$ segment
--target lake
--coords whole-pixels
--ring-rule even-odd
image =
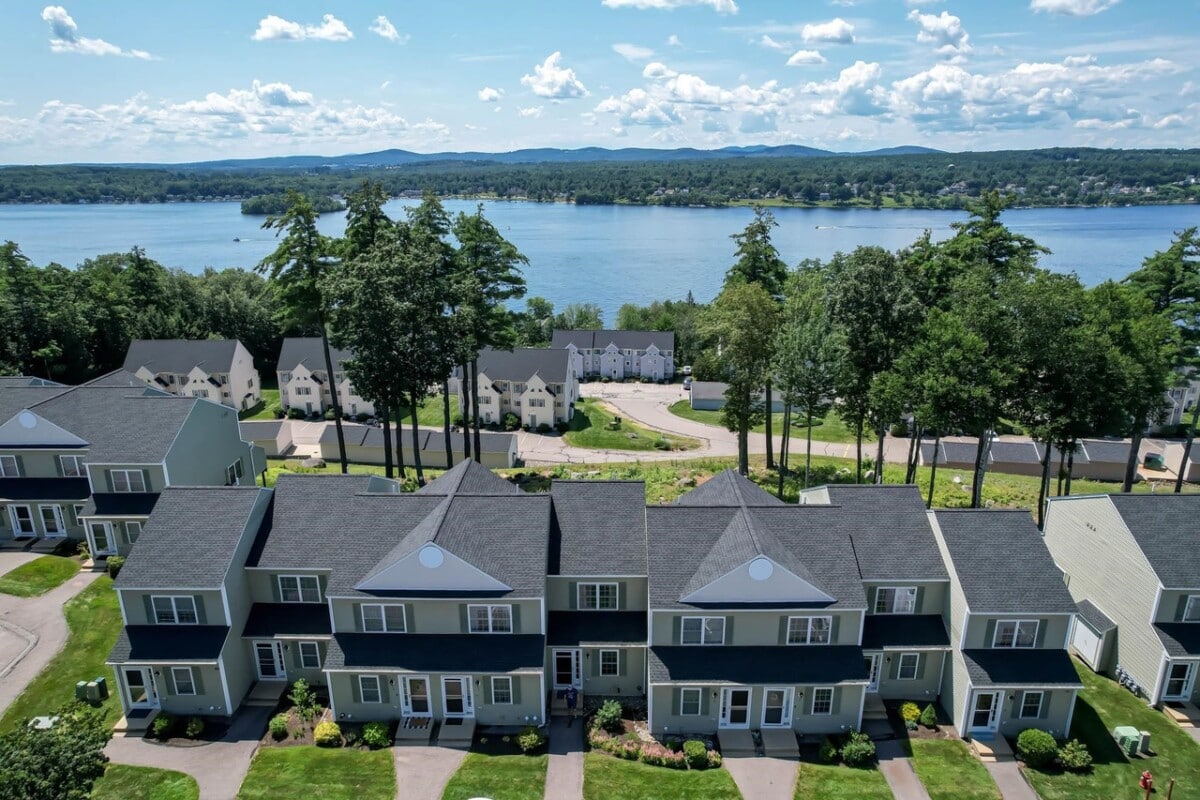
[[[543,295],[560,309],[570,302],[593,302],[604,310],[604,322],[613,325],[620,304],[684,298],[690,290],[698,301],[708,301],[716,294],[735,255],[730,235],[742,230],[753,214],[750,208],[701,209],[630,206],[581,206],[525,202],[485,201],[485,215],[531,260],[525,271],[530,296]],[[0,240],[14,240],[34,263],[74,265],[94,255],[140,247],[162,264],[199,272],[206,266],[251,268],[276,246],[271,232],[261,230],[262,217],[241,216],[238,202],[146,205],[0,205]],[[1004,223],[1053,251],[1041,262],[1050,269],[1076,273],[1088,285],[1125,276],[1156,250],[1167,248],[1175,232],[1200,223],[1200,205],[1109,208],[1022,209],[1005,212]],[[773,209],[779,225],[772,238],[789,266],[808,258],[825,258],[860,245],[878,245],[894,251],[911,243],[927,228],[939,239],[951,235],[951,223],[967,218],[963,212],[897,209],[783,209]],[[320,229],[328,235],[341,235],[344,215],[332,214],[321,216]],[[448,200],[444,204],[451,213],[474,211],[476,201]],[[393,201],[386,208],[393,217],[402,214],[405,202]]]

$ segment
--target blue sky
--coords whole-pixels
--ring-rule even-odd
[[[519,0],[403,2],[376,0],[164,2],[160,0],[64,0],[65,5],[4,0],[0,47],[0,163],[53,163],[79,161],[176,161],[304,153],[337,154],[398,147],[422,152],[588,146],[717,147],[729,145],[794,143],[850,151],[915,143],[955,151],[1085,145],[1112,147],[1195,147],[1200,110],[1200,0]]]

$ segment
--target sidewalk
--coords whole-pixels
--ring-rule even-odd
[[[552,717],[549,729],[549,759],[544,792],[545,800],[581,800],[583,796],[583,734],[584,724],[582,720],[575,720],[570,726],[566,717]]]
[[[794,760],[764,757],[731,757],[724,759],[724,767],[728,770],[743,798],[758,800],[793,800],[800,763]]]
[[[435,746],[397,746],[392,748],[397,788],[396,800],[440,800],[447,784],[467,756],[467,751]]]

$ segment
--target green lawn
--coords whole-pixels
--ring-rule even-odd
[[[814,420],[812,436],[814,441],[854,444],[855,440],[855,431],[845,424],[835,412],[831,411],[821,420]],[[701,423],[724,428],[721,410],[697,410],[691,408],[689,401],[685,399],[676,402],[669,407],[669,411],[677,416]],[[793,415],[791,446],[793,453],[803,456],[806,430],[802,419],[798,419]],[[772,432],[774,436],[782,436],[784,413],[773,413],[772,418]],[[877,441],[869,431],[864,437],[864,450],[868,449],[869,442]],[[752,431],[765,434],[765,423],[755,426]]]
[[[28,562],[0,576],[0,592],[23,597],[30,597],[40,595],[59,586],[74,576],[81,569],[78,559],[51,555],[45,555],[33,561]]]
[[[794,795],[796,800],[812,800],[816,798],[823,800],[890,800],[893,796],[884,776],[875,768],[861,769],[838,765],[813,764],[805,762],[801,764]]]
[[[959,740],[924,740],[911,740],[913,768],[927,790],[932,800],[1000,800],[999,790],[984,766],[969,749],[965,743]]]
[[[449,782],[442,796],[442,800],[468,800],[479,797],[486,797],[492,800],[541,800],[544,794],[544,786],[548,762],[548,755],[531,756],[521,755],[488,755],[481,753],[470,753]]]
[[[91,800],[199,800],[199,790],[196,780],[190,776],[176,771],[116,764],[109,764],[105,773],[93,786]]]
[[[267,460],[267,487],[273,487],[280,474],[340,474],[340,463],[336,460],[327,462],[325,466],[314,468],[301,466],[300,460],[292,459],[280,459],[272,458]],[[385,467],[381,465],[359,464],[349,463],[348,472],[352,474],[362,474],[385,475]],[[446,470],[436,469],[425,469],[424,473],[427,483],[442,474]],[[406,469],[408,477],[415,481],[415,474],[411,464],[406,463]],[[395,475],[396,480],[400,478],[398,470]]]
[[[619,425],[614,425],[615,415],[610,408],[595,399],[581,398],[576,404],[575,414],[564,437],[569,445],[585,448],[647,451],[658,449],[684,450],[697,448],[700,443],[695,439],[656,432],[623,418]],[[667,447],[657,447],[658,442],[665,442]]]
[[[262,400],[258,405],[239,413],[239,419],[245,421],[276,420],[276,410],[281,409],[279,390],[263,388],[260,393]]]
[[[281,408],[278,389],[263,389],[261,393],[263,398],[262,403],[246,412],[242,412],[238,417],[244,421],[277,420],[275,412]],[[426,399],[418,410],[418,420],[421,427],[443,427],[443,408],[440,394]],[[456,395],[450,395],[451,417],[458,416],[457,399]],[[401,411],[407,423],[410,413],[406,405]]]
[[[441,429],[444,425],[444,417],[442,400],[440,394],[426,399],[418,409],[418,422],[420,427],[436,428]],[[451,416],[452,420],[459,415],[457,403],[457,395],[449,395]],[[407,429],[411,424],[411,413],[408,406],[403,406],[400,413]]]
[[[256,754],[238,795],[239,800],[275,800],[279,798],[311,798],[323,800],[392,800],[396,794],[396,782],[391,749],[374,751],[343,749],[328,749],[307,745],[284,748],[262,748]]]
[[[1177,781],[1174,797],[1188,800],[1200,797],[1200,745],[1160,712],[1153,710],[1113,681],[1096,674],[1077,661],[1076,668],[1085,686],[1078,697],[1070,734],[1087,745],[1095,760],[1092,774],[1054,774],[1028,769],[1026,774],[1043,800],[1134,800],[1144,796],[1137,786],[1138,775],[1148,768],[1155,774],[1155,791],[1164,796],[1169,780],[1174,777]],[[1118,725],[1130,725],[1150,733],[1154,757],[1129,760],[1117,748],[1109,732]]]
[[[741,800],[741,795],[727,769],[696,771],[676,770],[623,760],[603,753],[592,752],[585,755],[584,774],[584,800]]]
[[[74,698],[74,684],[80,680],[90,680],[102,675],[107,676],[110,690],[116,689],[112,671],[104,664],[122,626],[117,596],[107,575],[101,575],[88,587],[64,606],[70,633],[65,646],[7,710],[0,722],[0,732],[7,731],[30,717],[50,712]],[[119,698],[111,696],[103,704],[106,719],[113,724],[121,717]]]

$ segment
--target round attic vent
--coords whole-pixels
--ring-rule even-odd
[[[444,555],[440,548],[433,545],[426,545],[419,551],[418,556],[419,563],[426,568],[435,569],[441,566],[444,561]]]
[[[772,562],[768,559],[764,557],[759,557],[750,562],[748,569],[749,575],[753,580],[760,581],[768,579],[773,573],[774,567]]]
[[[18,420],[19,424],[24,428],[29,429],[35,428],[37,424],[37,419],[36,415],[28,411],[24,411],[19,415]]]

